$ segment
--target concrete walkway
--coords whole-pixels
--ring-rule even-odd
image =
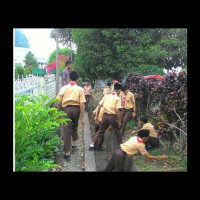
[[[85,150],[85,171],[87,172],[96,171],[96,166],[94,154],[94,151],[89,151],[89,146],[92,141],[89,122],[88,115],[88,114],[86,111],[84,114],[85,123],[84,128],[84,134]]]

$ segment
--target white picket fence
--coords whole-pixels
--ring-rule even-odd
[[[25,78],[19,79],[19,78],[15,80],[14,85],[14,92],[15,94],[26,95],[24,94],[36,95],[41,94],[48,95],[50,100],[56,97],[56,79],[55,74],[50,74],[52,75],[44,75],[44,77],[38,76],[30,76]],[[62,82],[61,77],[59,77],[59,91],[63,83]]]

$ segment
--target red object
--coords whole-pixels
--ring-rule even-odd
[[[139,143],[143,143],[143,142],[138,136],[137,139]]]
[[[113,92],[112,95],[115,95],[115,92]]]
[[[159,81],[163,81],[165,78],[163,76],[156,74],[154,75],[144,76],[145,79],[155,78],[156,79]]]
[[[70,82],[70,85],[74,85],[76,83],[74,82]]]
[[[122,100],[122,107],[124,107],[125,103],[126,96],[124,96]]]

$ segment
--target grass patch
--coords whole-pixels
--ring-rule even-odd
[[[126,129],[130,130],[134,130],[132,129],[136,126],[136,122],[132,120],[130,120],[127,124]]]

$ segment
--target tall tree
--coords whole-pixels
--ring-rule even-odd
[[[25,59],[25,67],[31,66],[35,68],[38,68],[39,66],[36,58],[34,58],[34,54],[30,51],[26,54]]]
[[[184,66],[187,64],[187,29],[163,29],[157,28],[153,29],[143,28],[137,28],[133,29],[129,28],[120,29],[120,28],[115,29],[72,29],[71,34],[73,40],[77,46],[77,54],[75,60],[76,69],[84,76],[91,80],[102,79],[108,77],[126,74],[130,68],[134,66],[137,67],[140,65],[155,65],[161,68],[170,69],[173,67]]]

